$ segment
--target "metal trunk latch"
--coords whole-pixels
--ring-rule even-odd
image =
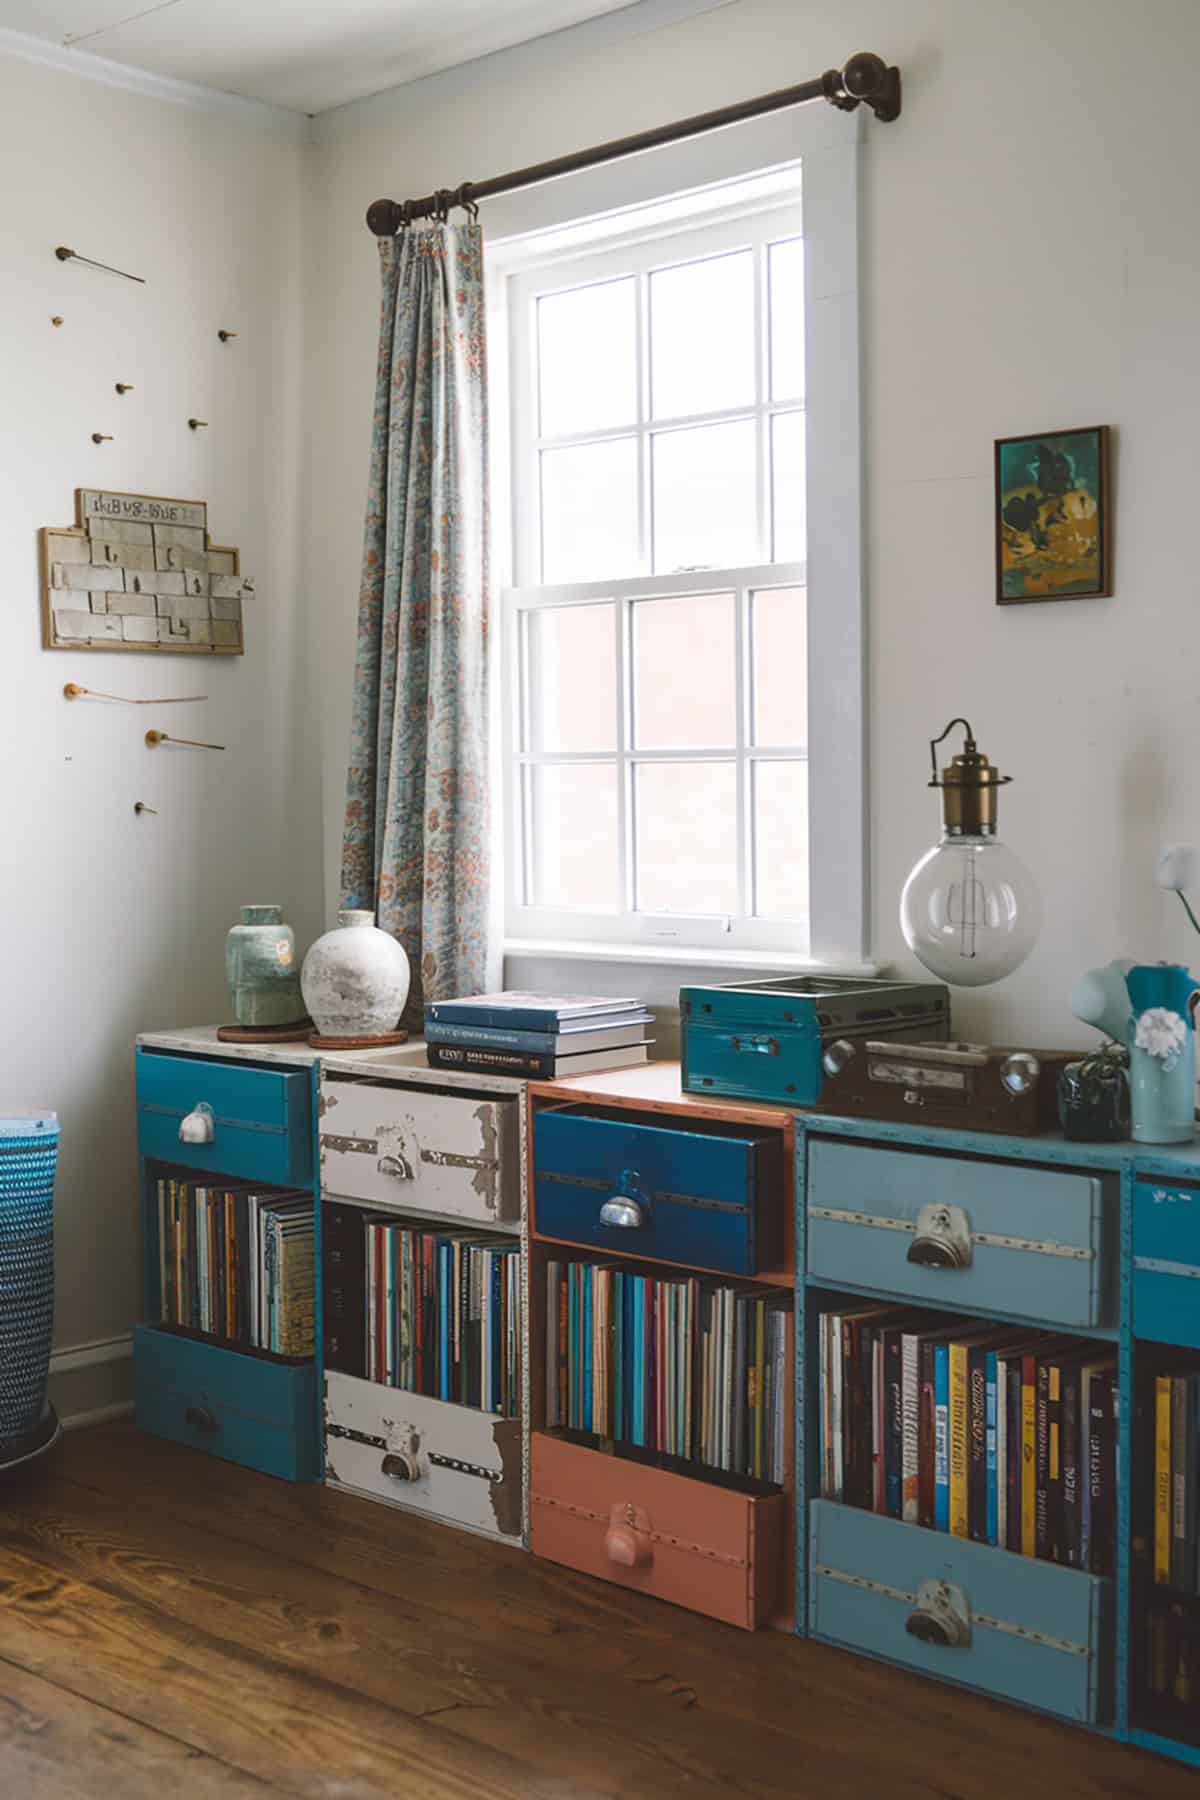
[[[964,1269],[972,1263],[972,1239],[969,1217],[963,1208],[949,1205],[933,1204],[922,1207],[918,1213],[913,1240],[907,1251],[907,1262],[932,1269]]]
[[[952,1648],[969,1648],[972,1636],[970,1606],[966,1594],[961,1588],[934,1578],[921,1583],[917,1591],[917,1605],[906,1621],[906,1632],[922,1642],[935,1647]]]
[[[601,1224],[622,1229],[635,1229],[643,1227],[649,1221],[649,1202],[639,1186],[641,1178],[637,1171],[627,1169],[621,1172],[616,1185],[616,1191],[601,1205],[599,1216]]]
[[[645,1511],[631,1503],[618,1503],[611,1506],[609,1523],[605,1538],[605,1550],[610,1562],[628,1568],[648,1567],[653,1559],[653,1546],[650,1521]]]
[[[381,1461],[381,1473],[399,1483],[413,1483],[421,1479],[423,1472],[419,1455],[420,1443],[418,1433],[411,1429],[407,1435],[407,1440],[398,1442],[386,1452]]]

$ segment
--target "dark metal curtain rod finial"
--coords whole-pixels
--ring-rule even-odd
[[[392,237],[419,219],[446,219],[450,207],[463,206],[475,217],[479,200],[530,186],[812,100],[823,99],[843,110],[851,111],[865,103],[882,123],[894,121],[901,113],[901,79],[898,67],[888,65],[874,53],[864,52],[851,57],[841,70],[829,70],[817,79],[738,103],[479,182],[465,182],[453,190],[441,189],[422,198],[401,203],[390,199],[376,200],[367,210],[366,223],[377,237]]]

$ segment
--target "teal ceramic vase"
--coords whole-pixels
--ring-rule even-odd
[[[250,905],[241,907],[241,922],[233,927],[226,937],[225,956],[226,979],[236,1024],[254,1029],[281,1026],[302,1020],[305,1014],[296,959],[294,934],[283,918],[283,907],[276,905]]]
[[[1198,995],[1197,985],[1187,969],[1176,964],[1138,965],[1129,969],[1125,977],[1132,1009],[1128,1029],[1133,1140],[1153,1144],[1187,1143],[1193,1140],[1195,1128],[1196,1069],[1193,1011]]]

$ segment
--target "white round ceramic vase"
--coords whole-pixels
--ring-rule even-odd
[[[338,927],[325,933],[309,948],[300,974],[304,1003],[322,1037],[370,1037],[387,1035],[397,1028],[410,988],[410,966],[404,949],[394,937],[375,926],[375,915],[372,911],[344,910],[338,912]]]

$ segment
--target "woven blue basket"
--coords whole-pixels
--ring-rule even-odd
[[[54,1286],[53,1255],[53,1197],[59,1130],[55,1114],[0,1114],[0,1447],[32,1431],[42,1419],[52,1338]]]

